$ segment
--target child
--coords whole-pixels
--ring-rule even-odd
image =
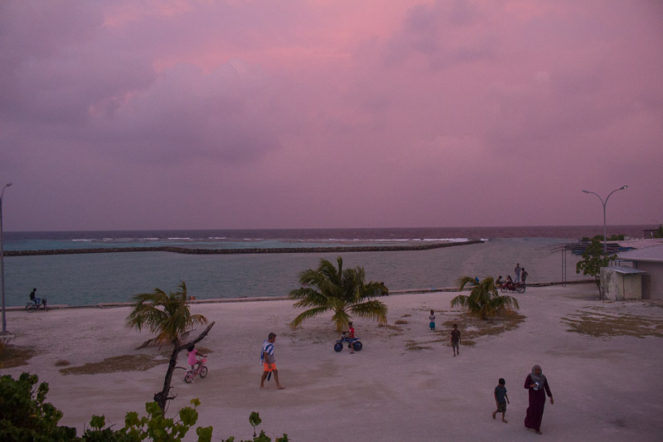
[[[201,360],[197,358],[198,354],[197,349],[196,349],[194,344],[192,344],[187,347],[188,353],[188,363],[191,367],[192,370],[194,370],[197,363]],[[204,355],[200,354],[201,357],[204,357]]]
[[[501,377],[498,382],[498,386],[495,387],[494,394],[495,400],[497,405],[497,409],[492,413],[493,420],[494,418],[495,420],[497,412],[502,413],[502,421],[505,423],[509,422],[505,419],[506,407],[509,400],[507,395],[507,391],[505,387],[505,380]]]
[[[354,353],[353,343],[355,338],[355,330],[352,322],[348,322],[348,331],[347,336],[349,340],[348,342],[349,342],[348,346],[350,350],[350,353]]]
[[[435,321],[435,317],[434,310],[431,309],[430,311],[429,320],[429,326],[431,331],[434,331],[435,329],[436,324]]]
[[[458,355],[459,355],[459,347],[461,334],[456,323],[453,325],[453,329],[451,332],[450,339],[453,351],[453,353],[454,357]]]

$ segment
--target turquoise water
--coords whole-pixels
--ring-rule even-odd
[[[186,255],[163,252],[134,252],[91,254],[16,257],[5,257],[5,277],[7,305],[24,305],[31,289],[36,286],[38,296],[47,297],[49,304],[88,305],[104,302],[127,302],[134,294],[151,291],[156,287],[169,291],[174,291],[181,280],[187,283],[189,294],[199,299],[218,298],[281,296],[298,287],[298,274],[305,269],[317,266],[321,258],[335,260],[338,254],[313,253],[298,254],[214,255]],[[454,286],[458,276],[505,276],[512,272],[517,261],[528,269],[530,282],[560,281],[562,277],[562,252],[555,249],[570,241],[556,238],[501,238],[480,244],[422,251],[376,252],[358,252],[341,254],[346,266],[364,266],[368,280],[382,281],[392,290],[440,288]],[[577,257],[567,252],[567,280],[581,279],[575,272]]]

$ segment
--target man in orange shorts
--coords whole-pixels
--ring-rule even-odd
[[[274,344],[276,336],[272,331],[268,336],[267,340],[263,342],[263,346],[261,358],[263,362],[264,370],[261,378],[261,382],[260,387],[264,389],[264,384],[265,380],[270,373],[273,373],[276,384],[278,389],[284,389],[279,382],[278,373],[275,362],[274,349]]]

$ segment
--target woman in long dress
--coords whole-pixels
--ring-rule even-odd
[[[550,399],[551,404],[555,403],[546,377],[542,373],[542,368],[538,365],[534,365],[531,372],[527,377],[525,381],[524,388],[529,390],[529,404],[524,423],[526,428],[533,429],[536,433],[541,434],[540,430],[547,394]]]

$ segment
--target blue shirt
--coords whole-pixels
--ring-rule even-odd
[[[269,363],[273,363],[275,362],[274,351],[274,344],[269,342],[270,341],[264,341],[263,344],[262,358],[265,362]]]

